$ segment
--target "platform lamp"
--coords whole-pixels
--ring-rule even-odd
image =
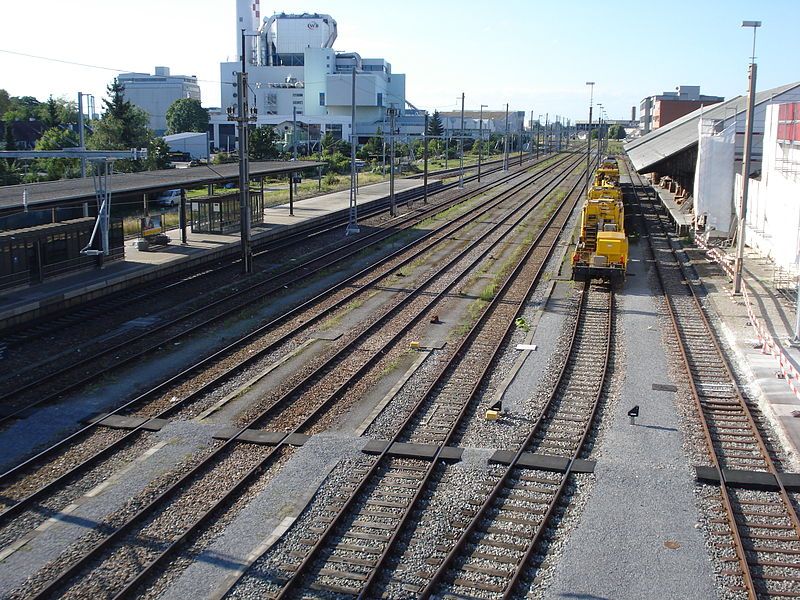
[[[750,169],[752,146],[754,106],[754,100],[756,84],[757,67],[755,61],[755,53],[756,31],[762,25],[761,21],[742,21],[742,27],[751,27],[753,31],[753,47],[749,69],[749,84],[747,102],[747,108],[745,128],[745,140],[743,154],[742,179],[739,207],[739,219],[737,231],[737,249],[734,267],[734,294],[741,294],[743,260],[746,230],[746,218]]]
[[[479,113],[479,123],[478,146],[478,154],[477,177],[477,181],[480,182],[481,172],[482,146],[482,131],[483,109],[489,106],[481,103]]]
[[[590,187],[591,175],[590,171],[591,157],[591,128],[592,122],[593,100],[593,88],[596,82],[587,80],[586,85],[590,86],[589,120],[587,126],[587,167],[586,182],[587,194]]]

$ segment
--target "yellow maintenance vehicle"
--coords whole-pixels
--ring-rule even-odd
[[[615,159],[603,159],[595,174],[594,181],[583,207],[581,217],[581,231],[576,250],[572,258],[572,276],[574,280],[583,281],[594,279],[601,279],[620,284],[624,281],[628,255],[628,243],[624,229],[624,211],[621,188],[619,186],[619,171]]]

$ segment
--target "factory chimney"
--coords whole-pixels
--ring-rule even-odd
[[[253,37],[248,37],[257,33],[260,23],[260,0],[236,0],[236,28],[235,35],[237,52],[236,59],[239,60],[242,54],[241,41],[241,30],[245,29],[245,54],[248,64],[253,63],[253,50],[255,42]]]
[[[631,120],[632,122],[636,121],[636,107],[635,105],[631,107]]]

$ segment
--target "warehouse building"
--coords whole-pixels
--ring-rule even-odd
[[[117,78],[118,82],[125,87],[123,94],[125,99],[146,112],[150,116],[149,127],[158,135],[163,135],[167,129],[166,112],[174,101],[184,98],[190,98],[201,102],[201,92],[195,76],[171,75],[168,67],[155,67],[155,74],[151,75],[143,73],[122,73]]]
[[[637,172],[648,174],[651,180],[668,188],[685,210],[690,213],[695,227],[712,237],[732,238],[736,227],[736,210],[742,187],[742,167],[747,96],[738,96],[726,102],[699,109],[624,146]],[[747,241],[775,261],[776,265],[788,268],[797,264],[800,225],[800,198],[798,184],[800,175],[800,109],[794,110],[800,103],[800,81],[755,93],[754,105],[753,138],[748,192]]]

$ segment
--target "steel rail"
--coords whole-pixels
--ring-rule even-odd
[[[213,266],[205,265],[187,268],[179,273],[180,279],[174,282],[175,274],[158,278],[146,284],[143,289],[132,291],[128,290],[106,296],[96,304],[88,305],[81,305],[54,312],[21,325],[16,325],[0,330],[0,345],[5,345],[6,349],[12,348],[34,340],[44,335],[51,335],[84,321],[87,317],[148,299],[167,290],[179,288],[187,283],[194,282],[200,277],[204,278],[218,275],[240,263],[241,259],[237,258],[219,259]],[[343,225],[347,223],[348,216],[344,215],[333,222],[317,224],[291,231],[278,239],[253,240],[254,259],[284,248],[287,244],[295,243],[338,230]],[[360,210],[362,220],[385,212],[389,206],[389,200],[368,204]],[[431,191],[429,195],[437,195],[456,188],[456,182],[451,182]],[[424,196],[424,189],[412,189],[408,201],[412,201]],[[536,166],[552,158],[551,154],[533,162],[527,161],[527,167]],[[494,167],[486,171],[487,175],[500,171],[502,167]],[[466,183],[475,180],[478,176],[474,175],[465,178]],[[63,320],[65,321],[49,326],[54,321]],[[493,161],[493,165],[503,161]],[[430,174],[440,174],[439,170]]]
[[[146,347],[91,373],[79,377],[53,392],[43,395],[19,408],[0,416],[0,424],[19,417],[35,406],[53,402],[65,394],[76,390],[121,367],[132,363],[156,351],[165,344],[170,344],[205,329],[211,324],[218,322],[273,293],[281,291],[314,276],[321,270],[357,255],[370,245],[379,243],[397,232],[414,226],[425,216],[439,212],[447,207],[439,206],[422,210],[422,218],[418,213],[398,217],[392,227],[382,228],[353,240],[283,271],[270,276],[265,280],[241,287],[234,292],[158,325],[65,366],[49,371],[37,380],[32,381],[0,394],[0,406],[11,399],[36,389],[51,381],[57,381],[80,368],[89,366],[101,358],[124,350],[140,340],[149,340],[156,333],[166,331],[184,322],[205,314],[211,309],[228,305],[232,299],[243,297],[265,287],[260,297],[227,307],[219,313],[205,318],[183,330],[151,344]],[[483,193],[483,187],[463,194],[462,202]],[[454,200],[444,204],[451,205],[460,200]]]
[[[575,347],[575,343],[584,316],[589,285],[586,284],[582,293],[578,315],[571,333],[568,359],[563,362],[552,391],[536,422],[486,499],[461,534],[420,595],[421,598],[429,598],[433,596],[438,586],[443,584],[449,570],[457,559],[462,556],[471,536],[477,532],[500,496],[512,474],[516,472],[519,461],[534,440],[536,435],[551,418],[548,411],[558,400],[565,377],[572,371],[567,368]],[[592,410],[585,423],[583,433],[578,442],[567,467],[534,535],[529,541],[523,555],[517,564],[503,594],[503,598],[511,598],[522,576],[523,571],[541,540],[564,492],[575,460],[584,452],[587,440],[594,425],[598,409],[604,393],[610,355],[614,309],[613,292],[610,293],[605,333],[606,343],[603,356],[603,379],[599,382],[593,401]]]
[[[424,394],[411,410],[403,423],[389,441],[383,452],[378,456],[344,505],[340,509],[297,568],[290,580],[286,582],[278,593],[276,598],[288,598],[301,579],[304,573],[310,569],[318,553],[325,547],[325,543],[345,518],[358,497],[367,487],[387,457],[391,444],[400,439],[412,423],[419,411],[450,372],[452,364],[466,352],[480,329],[485,323],[491,313],[491,309],[499,303],[529,256],[539,244],[568,200],[569,194],[562,201],[560,207],[549,219],[529,248],[481,316],[453,353],[451,360],[428,386]],[[380,566],[384,564],[400,532],[404,527],[418,502],[425,487],[429,482],[445,441],[433,458],[414,495],[401,517],[398,525],[378,560],[378,564],[364,585],[362,595],[368,591],[374,584]],[[488,373],[490,361],[487,365],[464,405],[459,419],[451,426],[451,435],[455,432],[466,412],[467,404],[474,399],[480,384]],[[537,283],[547,258],[552,252],[558,239],[557,234],[550,248],[540,267],[537,276],[532,279],[529,290]],[[501,336],[498,342],[498,347],[505,336]],[[570,174],[565,172],[564,179]]]

